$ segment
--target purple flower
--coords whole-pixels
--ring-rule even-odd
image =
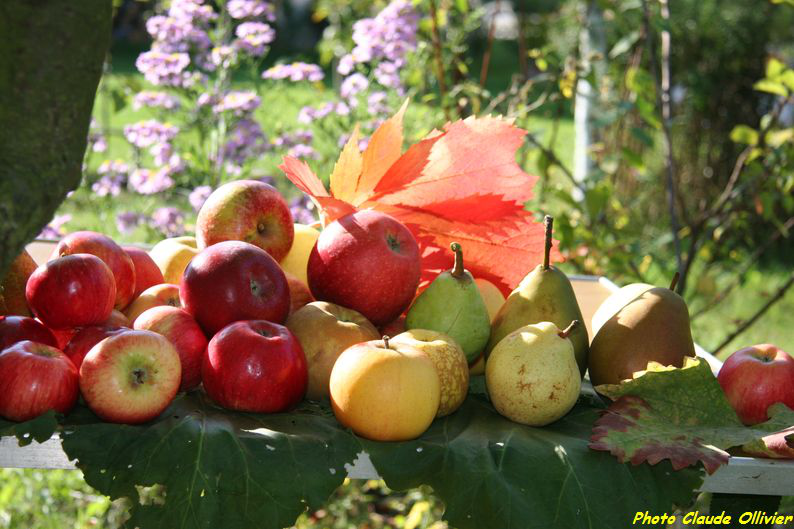
[[[223,45],[222,46],[218,46],[212,49],[210,56],[210,64],[213,70],[215,67],[229,68],[235,64],[237,60],[237,51],[233,46]],[[208,94],[204,93],[200,96],[207,96]]]
[[[337,67],[337,72],[342,75],[346,76],[352,72],[355,67],[355,60],[351,54],[346,54],[341,58]]]
[[[141,91],[134,96],[133,103],[133,108],[137,110],[143,107],[160,108],[168,110],[179,108],[180,102],[178,98],[167,93],[154,91]]]
[[[211,186],[205,185],[196,187],[189,195],[188,200],[195,212],[198,212],[211,194],[213,190]]]
[[[271,3],[260,0],[229,0],[226,6],[230,16],[236,19],[254,18],[263,16],[270,21],[275,21],[275,12],[274,7]]]
[[[184,213],[180,210],[174,207],[161,207],[154,211],[150,220],[152,227],[159,230],[168,237],[173,237],[185,234],[184,219]]]
[[[267,24],[259,22],[244,22],[237,27],[235,33],[238,38],[235,42],[237,48],[253,56],[258,57],[264,54],[267,49],[267,45],[271,43],[275,38],[275,31]]]
[[[152,50],[140,54],[136,61],[136,67],[145,77],[152,84],[178,87],[183,86],[190,86],[191,78],[189,74],[184,71],[190,63],[190,56],[186,53],[168,53],[156,50]]]
[[[399,73],[399,69],[396,63],[388,62],[382,62],[375,68],[375,77],[378,83],[386,87],[395,88],[399,87],[401,84]]]
[[[97,173],[102,176],[95,182],[91,186],[92,191],[99,196],[118,196],[128,180],[129,166],[123,160],[106,160],[97,168]]]
[[[315,159],[319,158],[319,155],[314,148],[309,145],[303,144],[297,144],[288,149],[288,155],[298,158],[304,158]]]
[[[324,78],[324,74],[322,70],[318,65],[300,62],[295,62],[291,64],[280,64],[272,67],[262,73],[262,78],[275,80],[288,79],[295,82],[307,80],[312,82],[316,82],[320,81]]]
[[[124,233],[128,233],[132,231],[145,220],[145,215],[136,212],[128,211],[126,212],[122,212],[116,215],[116,225],[119,232]]]
[[[93,152],[101,153],[107,151],[107,141],[104,135],[100,133],[93,133],[89,138],[89,142],[91,142],[91,148]]]
[[[259,107],[261,100],[259,96],[254,92],[250,91],[230,91],[224,95],[220,101],[214,105],[213,110],[217,113],[227,111],[231,111],[237,116],[244,116],[252,112]]]
[[[170,177],[165,167],[158,171],[154,171],[147,169],[139,168],[132,172],[129,178],[129,184],[132,189],[141,194],[146,194],[146,195],[159,193],[173,187],[174,182]]]
[[[53,218],[47,226],[45,226],[37,238],[42,239],[58,239],[64,236],[65,232],[62,228],[64,224],[68,223],[73,218],[69,213],[64,215],[58,215]]]
[[[206,24],[218,17],[217,14],[213,11],[212,7],[204,4],[203,0],[172,0],[168,13],[171,17],[188,22]]]
[[[344,80],[340,88],[340,95],[345,99],[350,99],[365,89],[370,85],[366,77],[360,73],[354,73]]]
[[[250,119],[243,119],[238,121],[235,127],[231,132],[225,145],[222,154],[224,161],[231,165],[232,170],[241,166],[250,158],[257,156],[266,150],[267,145],[265,136],[258,122]]]
[[[370,94],[367,100],[369,113],[372,115],[385,114],[389,113],[389,109],[387,102],[388,97],[386,92],[382,91],[375,91]]]
[[[308,196],[303,195],[292,200],[289,205],[293,218],[294,222],[307,225],[316,222],[317,218],[314,212],[315,206]]]
[[[202,107],[202,106],[213,105],[217,104],[218,100],[216,95],[205,92],[200,94],[196,102],[197,106]]]
[[[140,148],[150,147],[158,143],[168,142],[174,138],[179,131],[178,127],[168,124],[161,123],[155,120],[148,120],[126,126],[124,129],[125,138],[134,146]]]

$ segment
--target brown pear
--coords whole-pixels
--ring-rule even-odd
[[[27,251],[23,250],[21,254],[13,261],[8,271],[0,284],[0,295],[3,299],[5,307],[5,313],[10,315],[31,316],[31,313],[26,301],[25,292],[27,281],[29,277],[37,267],[36,263]]]
[[[696,356],[690,328],[690,320],[687,306],[683,299],[672,290],[677,280],[677,274],[670,288],[652,288],[635,297],[618,311],[600,327],[591,344],[588,365],[590,378],[594,386],[605,384],[615,384],[632,377],[633,373],[646,369],[648,363],[654,361],[664,365],[682,366],[685,356]]]

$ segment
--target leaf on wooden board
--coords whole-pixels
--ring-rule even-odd
[[[307,404],[290,413],[267,415],[236,413],[216,408],[199,395],[195,393],[178,397],[164,415],[155,421],[138,426],[120,425],[100,422],[85,408],[78,409],[64,427],[63,447],[69,458],[75,458],[88,483],[111,498],[128,497],[133,500],[129,527],[229,528],[281,528],[291,526],[299,514],[307,510],[320,508],[345,478],[344,464],[352,462],[359,448],[355,439],[336,422],[329,409]],[[140,505],[137,486],[164,485],[165,504]]]
[[[743,445],[742,450],[747,454],[756,457],[780,459],[794,459],[794,426],[786,429],[766,436],[762,438]]]
[[[626,526],[637,512],[649,511],[653,513],[669,512],[676,505],[687,505],[702,482],[702,470],[690,469],[674,472],[669,464],[634,466],[618,463],[610,455],[588,450],[588,432],[597,416],[596,405],[583,398],[564,419],[542,428],[533,428],[512,422],[502,417],[481,397],[470,395],[455,414],[437,420],[419,439],[398,443],[362,442],[378,471],[391,489],[403,490],[423,484],[430,485],[445,504],[444,518],[457,529],[501,528],[513,527],[553,529],[610,529]]]
[[[315,199],[327,223],[356,208],[371,208],[390,214],[405,224],[417,239],[423,259],[423,285],[432,280],[439,271],[451,267],[454,259],[448,245],[455,240],[463,245],[466,265],[475,276],[490,280],[505,293],[509,293],[531,269],[542,260],[544,228],[523,205],[532,198],[532,190],[537,178],[524,172],[516,162],[515,155],[526,132],[514,126],[511,121],[489,116],[481,118],[472,117],[447,124],[442,131],[434,131],[401,154],[403,105],[397,114],[382,124],[361,156],[361,172],[358,171],[357,150],[351,141],[345,146],[332,176],[330,196],[307,165],[287,156],[282,167],[290,180]],[[552,260],[561,260],[555,244]]]
[[[614,400],[593,427],[590,448],[608,451],[622,461],[629,461],[634,464],[646,463],[655,464],[668,458],[676,470],[702,462],[708,473],[713,473],[730,458],[727,449],[755,441],[794,423],[794,411],[783,406],[770,408],[772,419],[749,429],[741,423],[725,397],[708,364],[701,359],[687,358],[683,367],[678,368],[651,363],[646,371],[635,374],[634,378],[615,385],[603,385],[596,388],[598,392]]]
[[[0,417],[0,436],[8,436],[13,435],[17,437],[20,446],[25,446],[34,441],[41,443],[50,439],[56,430],[58,425],[57,416],[55,410],[51,410],[31,420],[19,423],[5,420]]]

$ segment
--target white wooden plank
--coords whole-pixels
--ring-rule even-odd
[[[744,457],[732,457],[727,465],[723,466],[705,479],[700,491],[738,494],[775,495],[787,496],[794,495],[794,461],[788,460],[763,459]]]
[[[33,442],[25,447],[19,447],[16,437],[6,437],[0,438],[0,468],[28,468],[51,469],[72,469],[76,468],[63,451],[60,439],[56,436],[42,443]]]

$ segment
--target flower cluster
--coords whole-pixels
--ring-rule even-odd
[[[141,91],[134,96],[133,101],[133,108],[137,110],[144,107],[155,108],[161,108],[167,110],[172,110],[180,107],[180,101],[177,97],[165,92],[151,91]]]
[[[295,198],[289,203],[290,211],[295,222],[301,224],[310,225],[317,221],[317,217],[315,209],[315,205],[307,195],[303,194],[300,196]]]
[[[324,74],[322,70],[318,65],[314,64],[299,62],[294,62],[290,64],[279,64],[274,66],[262,73],[262,78],[266,79],[277,80],[288,79],[293,82],[306,81],[317,82],[323,80]]]
[[[213,109],[216,113],[229,111],[238,117],[242,117],[250,115],[260,105],[261,101],[260,97],[255,92],[249,91],[230,91],[225,94],[218,102],[214,104]]]
[[[96,171],[100,178],[92,184],[92,191],[99,196],[117,196],[126,185],[130,169],[127,163],[122,160],[105,160]]]
[[[275,21],[275,11],[274,7],[271,3],[260,0],[229,0],[226,6],[231,17],[237,19],[242,19],[262,17],[271,22]]]
[[[125,126],[124,131],[125,138],[134,146],[141,149],[150,147],[156,144],[171,141],[179,131],[178,127],[168,124],[161,123],[153,119]]]
[[[66,235],[62,226],[72,220],[72,214],[56,215],[43,229],[37,238],[42,239],[58,239]]]
[[[261,57],[266,51],[268,46],[275,38],[275,32],[272,27],[267,24],[260,22],[244,22],[236,28],[235,33],[238,38],[235,42],[235,47],[255,57]]]
[[[229,134],[227,141],[224,145],[222,153],[223,161],[227,172],[234,175],[241,175],[243,164],[249,159],[260,155],[268,149],[269,145],[259,123],[251,119],[243,119],[237,122],[235,126]]]
[[[350,114],[351,110],[349,106],[344,102],[328,102],[318,107],[306,106],[301,108],[298,115],[297,120],[299,123],[308,124],[316,120],[322,119],[333,113],[340,116],[346,116]]]

